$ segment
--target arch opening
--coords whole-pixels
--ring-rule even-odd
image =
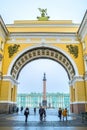
[[[45,71],[46,75],[47,83],[46,82],[47,86],[47,92],[53,93],[54,92],[60,92],[69,93],[69,79],[67,74],[64,68],[57,62],[50,59],[37,59],[33,61],[32,61],[23,67],[23,68],[20,72],[18,79],[19,84],[18,87],[18,93],[36,92],[34,93],[42,92],[43,86],[42,82],[43,78],[43,74]]]

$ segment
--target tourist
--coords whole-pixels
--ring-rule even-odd
[[[67,122],[67,108],[66,108],[62,110],[64,111],[62,113],[63,117],[63,122],[65,117]]]
[[[45,122],[46,120],[46,111],[44,107],[43,109],[43,116]]]
[[[62,109],[60,107],[58,111],[58,116],[61,122],[62,113]]]
[[[16,108],[16,112],[18,115],[19,109],[19,107]]]
[[[36,107],[34,107],[34,115],[36,115]]]
[[[22,112],[23,111],[23,107],[22,105],[20,111]]]
[[[42,121],[43,117],[43,110],[42,105],[39,109],[40,121]]]
[[[27,121],[29,113],[29,108],[27,107],[24,112],[25,117],[25,121],[27,124]]]

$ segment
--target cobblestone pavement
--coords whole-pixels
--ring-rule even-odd
[[[28,122],[26,124],[25,122],[25,118],[23,114],[24,113],[13,114],[9,114],[5,115],[1,114],[0,117],[0,130],[32,130],[30,129],[35,130],[41,130],[39,129],[44,130],[42,129],[47,130],[49,129],[50,130],[58,129],[56,130],[64,130],[66,126],[67,130],[87,130],[87,121],[82,122],[81,116],[72,114],[68,116],[68,120],[66,121],[67,120],[62,121],[62,120],[60,121],[58,117],[57,110],[53,109],[55,110],[49,109],[51,110],[47,110],[47,113],[46,120],[41,122],[39,119],[38,110],[37,111],[36,115],[33,114],[33,110],[31,108],[30,113],[30,114],[28,118]]]

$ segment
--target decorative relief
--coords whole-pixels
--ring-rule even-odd
[[[68,45],[65,47],[67,47],[71,55],[72,53],[76,59],[78,56],[78,46],[74,45]]]
[[[15,66],[15,69],[18,70],[20,68],[17,66]]]
[[[66,61],[65,57],[63,60],[63,63],[67,62]]]
[[[8,48],[9,58],[10,58],[17,52],[19,47],[21,46],[19,45],[15,44],[12,46],[13,45],[8,46]]]
[[[26,55],[24,56],[25,60],[28,60],[28,56]]]

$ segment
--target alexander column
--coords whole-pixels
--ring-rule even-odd
[[[46,74],[44,72],[43,83],[43,96],[42,105],[45,107],[47,107],[47,103],[46,94]]]

